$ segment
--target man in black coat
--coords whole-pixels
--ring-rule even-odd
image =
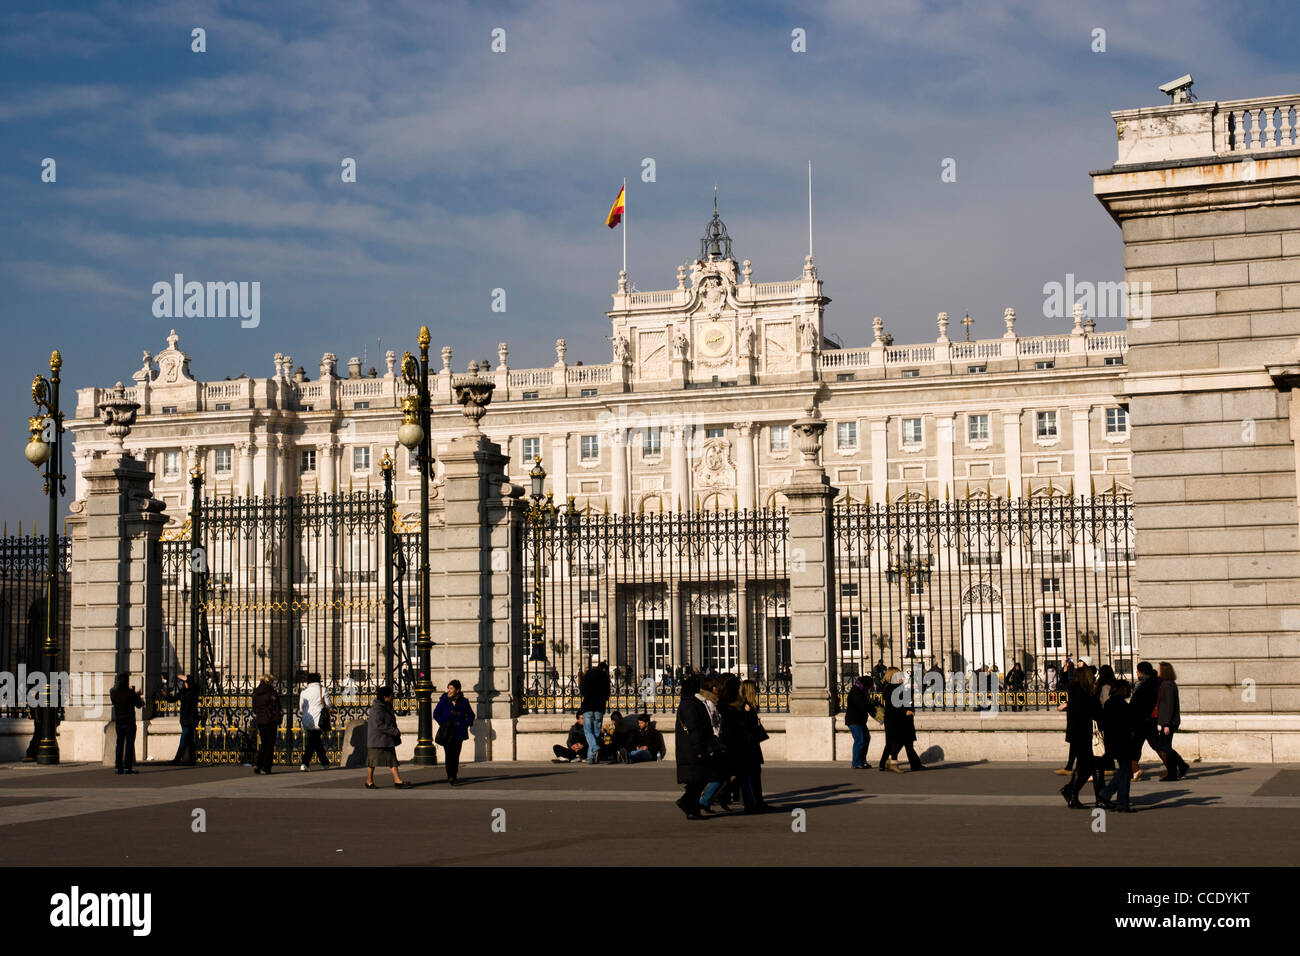
[[[116,684],[110,692],[110,700],[113,710],[116,735],[115,762],[116,774],[137,774],[134,769],[136,733],[137,729],[135,709],[143,707],[143,701],[136,688],[129,683],[130,677],[129,673],[123,672],[118,674]]]
[[[1139,780],[1143,773],[1139,765],[1143,742],[1151,743],[1153,751],[1160,752],[1156,727],[1157,721],[1153,715],[1157,706],[1160,682],[1153,666],[1147,660],[1137,664],[1138,681],[1133,690],[1130,705],[1132,741],[1132,780]]]
[[[196,762],[196,730],[199,723],[199,689],[197,679],[181,673],[178,677],[181,687],[175,692],[164,693],[164,699],[169,702],[180,702],[179,718],[181,730],[180,740],[177,751],[172,763],[193,766]]]
[[[567,762],[580,761],[586,758],[588,746],[586,741],[581,712],[577,712],[575,723],[571,726],[564,746],[554,745],[553,750],[557,762]]]
[[[254,770],[255,774],[271,775],[273,766],[276,732],[283,718],[283,709],[279,701],[279,697],[270,675],[263,675],[252,696],[252,705],[259,738],[259,747]]]
[[[666,749],[663,736],[655,727],[648,714],[641,714],[636,717],[636,728],[632,733],[626,749],[626,762],[631,763],[656,761],[663,758]]]
[[[607,662],[602,662],[587,669],[580,681],[579,688],[582,698],[580,707],[584,730],[588,746],[587,763],[596,764],[601,744],[601,737],[604,712],[611,692],[609,672]]]
[[[885,710],[884,720],[886,743],[879,765],[880,771],[904,772],[898,765],[897,758],[900,752],[905,749],[909,760],[909,766],[912,771],[926,770],[914,747],[916,736],[911,688],[905,687],[901,672],[896,668],[890,668],[886,673],[882,688],[882,694]]]
[[[1130,688],[1127,681],[1120,680],[1112,688],[1106,702],[1102,708],[1102,727],[1105,755],[1116,763],[1116,770],[1112,779],[1099,793],[1100,802],[1103,807],[1127,813],[1132,812],[1129,799],[1134,745],[1132,730],[1132,717],[1128,700]],[[1111,805],[1110,799],[1112,795],[1118,795],[1118,805]]]
[[[699,681],[693,677],[684,679],[682,696],[676,718],[675,745],[678,783],[685,785],[685,793],[676,803],[688,819],[701,819],[700,798],[712,775],[713,752],[717,747],[707,707],[696,696],[699,689]]]

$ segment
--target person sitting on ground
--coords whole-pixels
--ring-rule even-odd
[[[629,746],[625,751],[625,762],[630,763],[660,761],[665,756],[666,748],[663,736],[655,727],[648,714],[641,714],[636,717],[637,726]]]
[[[555,762],[562,762],[585,761],[587,754],[587,745],[585,732],[583,728],[581,711],[576,713],[576,722],[570,727],[565,745],[554,745]]]
[[[596,762],[611,763],[621,762],[617,726],[622,717],[618,711],[614,711],[602,721],[599,739],[599,745]]]

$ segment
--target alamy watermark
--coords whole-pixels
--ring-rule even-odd
[[[1143,324],[1150,321],[1152,288],[1150,282],[1130,282],[1126,281],[1106,282],[1076,281],[1074,274],[1066,273],[1065,282],[1050,281],[1043,285],[1044,304],[1043,312],[1044,318],[1063,319],[1071,316],[1075,305],[1080,306],[1083,314],[1096,319],[1110,318],[1131,320],[1136,324]]]
[[[102,716],[106,682],[104,674],[95,672],[55,672],[52,677],[41,671],[28,671],[25,665],[20,664],[16,672],[0,671],[0,708],[11,709],[29,708],[34,709],[45,705],[47,690],[51,701],[57,702],[57,706],[73,706],[86,708],[85,715],[92,718]]]
[[[177,273],[171,282],[165,280],[154,283],[151,291],[155,297],[152,308],[153,315],[158,318],[214,318],[239,317],[243,328],[256,328],[260,323],[260,281],[216,282],[185,281],[183,274]]]

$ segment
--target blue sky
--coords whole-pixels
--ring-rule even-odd
[[[567,338],[569,361],[608,362],[606,317],[620,262],[620,237],[602,222],[623,177],[629,178],[629,276],[643,291],[674,286],[676,266],[696,254],[716,182],[737,258],[753,260],[755,282],[796,277],[806,250],[805,163],[814,162],[816,257],[829,296],[828,329],[849,345],[869,342],[871,316],[882,315],[898,342],[932,340],[936,312],[974,315],[976,335],[999,335],[1002,308],[1016,307],[1022,335],[1059,328],[1041,315],[1045,281],[1122,279],[1119,231],[1092,197],[1088,171],[1114,162],[1112,110],[1162,103],[1157,85],[1190,71],[1203,101],[1296,92],[1297,7],[1283,3],[862,3],[555,2],[508,4],[419,2],[9,3],[0,11],[0,305],[7,346],[1,350],[0,515],[12,527],[44,516],[38,479],[22,458],[31,376],[62,348],[69,414],[75,387],[130,379],[144,348],[157,352],[174,324],[198,378],[270,374],[277,350],[314,373],[322,351],[347,356],[410,347],[420,323],[431,325],[434,349],[451,344],[457,368],[509,341],[512,366],[550,365],[555,337]],[[261,326],[244,330],[232,319],[155,319],[151,285],[180,271],[190,279],[261,282]],[[357,159],[357,183],[340,182],[342,158]],[[207,30],[207,53],[190,52],[192,28]],[[40,182],[42,158],[57,160],[57,183]],[[507,290],[507,312],[491,312],[492,289]],[[644,157],[656,160],[656,183],[639,181]],[[956,159],[957,182],[940,181],[943,159]],[[793,29],[806,30],[807,53],[791,51]],[[489,49],[496,27],[506,30],[506,53]],[[1093,29],[1106,30],[1106,52],[1091,52]]]

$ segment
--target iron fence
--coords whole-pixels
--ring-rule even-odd
[[[5,535],[0,538],[0,670],[12,676],[13,695],[0,695],[0,718],[32,717],[26,703],[24,682],[19,680],[20,673],[43,672],[42,652],[46,622],[46,579],[50,541],[47,535]],[[68,599],[71,563],[70,538],[61,535],[57,542],[57,586],[64,597],[56,604],[58,611],[56,630],[59,649],[58,666],[63,671],[69,670],[70,652],[70,603]]]
[[[1132,600],[1133,526],[1132,503],[1126,495],[1085,497],[1049,496],[1016,500],[976,497],[959,501],[914,500],[892,504],[851,504],[836,506],[834,516],[841,705],[857,675],[898,665],[915,688],[917,705],[929,709],[990,709],[993,695],[1003,710],[1055,708],[1064,689],[1058,685],[1066,658],[1088,657],[1096,667],[1109,663],[1118,676],[1132,676],[1137,651],[1135,610]]]
[[[523,631],[518,636],[523,655],[521,710],[534,713],[574,712],[579,708],[581,674],[596,661],[608,662],[613,693],[606,709],[626,713],[675,709],[682,679],[692,673],[730,673],[756,681],[763,710],[788,711],[790,670],[786,514],[776,510],[627,515],[581,515],[571,508],[547,517],[536,511],[523,525],[524,592]]]

